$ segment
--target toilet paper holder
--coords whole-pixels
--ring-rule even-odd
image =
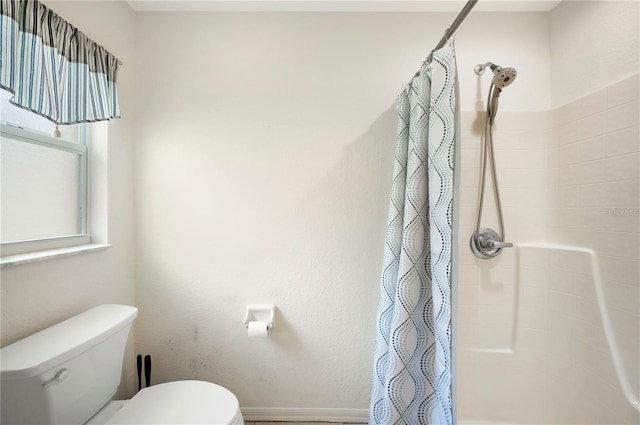
[[[246,306],[246,311],[244,319],[244,323],[247,328],[249,323],[257,321],[262,322],[267,322],[267,329],[272,329],[275,313],[275,304],[250,304]]]

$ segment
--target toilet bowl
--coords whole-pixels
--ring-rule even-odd
[[[193,380],[187,380],[164,383],[142,389],[131,400],[111,401],[84,425],[126,425],[193,424],[211,424],[240,425],[244,424],[237,400],[233,393],[223,387],[209,382]]]
[[[1,349],[1,421],[2,425],[17,424],[113,425],[118,424],[187,424],[244,425],[237,398],[228,390],[213,383],[193,380],[169,382],[145,388],[127,401],[111,401],[120,383],[124,352],[129,330],[137,314],[137,308],[121,305],[102,305]]]
[[[218,385],[208,382],[192,380],[188,381],[178,381],[160,384],[143,389],[127,402],[103,424],[108,425],[131,424],[142,425],[171,424],[218,424],[243,425],[243,420],[239,408],[237,398],[228,390]],[[87,425],[93,425],[90,421]]]

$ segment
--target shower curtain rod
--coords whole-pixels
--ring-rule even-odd
[[[428,57],[427,61],[429,62],[432,58],[433,52],[443,47],[446,43],[456,31],[459,26],[464,20],[471,10],[479,0],[468,0],[464,7],[455,19],[449,28],[446,29],[444,35],[440,41],[436,46],[431,52]]]

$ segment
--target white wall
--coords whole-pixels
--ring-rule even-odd
[[[612,1],[563,1],[551,11],[549,19],[550,23],[551,83],[551,93],[554,107],[560,106],[636,74],[640,64],[640,43],[638,35],[640,31],[640,15],[638,2],[632,0]]]
[[[159,14],[147,13],[139,15],[140,122],[136,161],[138,268],[137,303],[141,311],[137,324],[138,351],[153,355],[156,382],[188,378],[211,380],[234,390],[242,407],[367,408],[370,389],[375,315],[396,128],[395,100],[401,86],[416,71],[454,14],[362,13],[187,13]],[[470,16],[457,36],[463,109],[473,110],[486,93],[487,75],[478,91],[473,66],[489,60],[520,68],[522,81],[503,95],[505,110],[544,110],[548,108],[548,47],[546,15],[539,13],[518,14],[484,13]],[[242,321],[246,303],[273,302],[279,308],[276,325],[268,339],[248,339]]]
[[[122,119],[111,121],[108,126],[109,142],[108,151],[103,153],[108,156],[108,180],[99,184],[108,192],[108,220],[102,227],[98,236],[114,246],[104,251],[2,268],[2,281],[1,338],[4,346],[99,304],[114,303],[134,304],[133,194],[134,130],[136,64],[134,44],[135,36],[134,14],[126,4],[121,2],[56,2],[45,2],[53,10],[117,56],[124,64],[119,72],[119,90]],[[126,394],[132,390],[135,368],[129,360],[124,373],[128,378],[122,391]],[[101,163],[93,165],[102,169],[107,165]]]

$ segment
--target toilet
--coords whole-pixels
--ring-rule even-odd
[[[1,387],[1,421],[2,425],[17,424],[84,424],[88,425],[143,424],[195,424],[244,425],[237,398],[233,393],[221,386],[208,382],[192,380],[178,381],[155,385],[141,390],[130,400],[112,400],[120,383],[125,348],[130,328],[137,315],[137,309],[131,306],[110,304],[96,307],[8,346],[0,349]]]

